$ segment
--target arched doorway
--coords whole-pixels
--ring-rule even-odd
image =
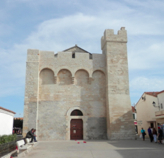
[[[70,136],[71,140],[79,140],[83,139],[83,120],[81,119],[72,119],[71,122],[70,127],[71,125],[70,130]]]
[[[70,136],[71,140],[78,140],[76,139],[80,140],[83,139],[83,120],[81,119],[72,119],[70,125]],[[83,116],[83,114],[80,110],[76,109],[71,112],[71,116]]]

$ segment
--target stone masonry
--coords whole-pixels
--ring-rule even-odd
[[[127,34],[125,28],[123,27],[119,30],[117,35],[115,35],[113,30],[105,30],[104,35],[101,40],[102,54],[92,54],[84,50],[76,45],[64,51],[56,53],[49,51],[42,51],[29,49],[27,53],[26,76],[25,102],[24,107],[24,118],[23,131],[24,135],[32,128],[37,128],[37,136],[39,140],[70,140],[70,123],[72,119],[82,119],[83,123],[83,139],[135,139],[135,131],[133,123],[129,91],[128,71],[127,54]],[[83,114],[83,116],[72,116],[71,113],[75,110],[80,110]]]

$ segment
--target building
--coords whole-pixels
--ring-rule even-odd
[[[164,127],[164,90],[160,92],[157,94],[157,102],[155,102],[155,105],[159,110],[155,112],[155,114],[156,122],[158,126],[163,125]]]
[[[101,44],[102,54],[93,54],[77,46],[72,47],[61,52],[56,53],[49,51],[42,51],[33,49],[29,49],[27,53],[26,76],[25,102],[24,109],[24,118],[23,129],[24,135],[32,128],[36,128],[37,134],[39,140],[49,140],[92,139],[134,139],[135,135],[134,124],[132,116],[131,106],[129,92],[128,65],[127,60],[127,34],[125,29],[123,26],[116,35],[112,29],[105,30],[103,37],[101,39]]]
[[[23,120],[23,117],[15,117],[14,120]]]
[[[16,113],[10,110],[6,109],[2,107],[0,107],[0,135],[8,135],[12,134],[13,128],[13,124],[14,116]]]
[[[139,135],[142,127],[143,128],[147,130],[149,127],[158,129],[157,128],[161,122],[162,123],[164,124],[164,115],[162,115],[163,111],[164,111],[163,107],[164,103],[164,91],[161,91],[157,92],[144,92],[143,94],[135,106],[136,107],[137,115],[137,119],[138,131]],[[153,107],[153,103],[155,103],[154,105]]]

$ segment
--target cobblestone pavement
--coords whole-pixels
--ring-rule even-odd
[[[83,143],[83,141],[51,141],[39,142],[37,146],[29,153],[23,158],[162,158],[164,155],[164,144],[150,143],[149,140],[144,141],[138,140],[121,140],[119,141],[86,141],[86,143]],[[80,142],[80,144],[77,143]]]

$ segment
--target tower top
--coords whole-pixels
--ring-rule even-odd
[[[121,27],[117,34],[114,34],[114,30],[112,29],[106,29],[104,32],[104,36],[102,36],[101,41],[101,48],[102,50],[104,46],[106,43],[107,42],[114,42],[127,43],[127,30],[126,32],[125,27]]]

